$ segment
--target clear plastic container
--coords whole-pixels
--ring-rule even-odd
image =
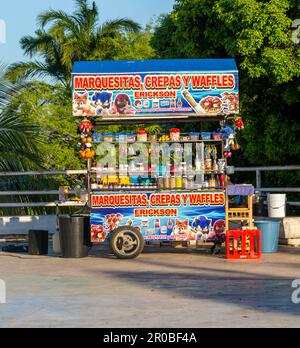
[[[93,142],[101,142],[102,140],[102,134],[98,133],[94,133],[92,137],[93,138]]]
[[[200,133],[198,132],[190,132],[189,134],[191,142],[192,141],[198,141],[200,136]]]
[[[104,134],[103,135],[103,141],[106,142],[113,142],[113,134],[111,133],[106,133]]]
[[[211,140],[211,133],[209,132],[202,132],[201,135],[202,140]]]
[[[139,129],[137,132],[137,141],[140,142],[147,142],[147,134],[146,130],[142,129]]]
[[[134,133],[128,133],[126,134],[127,138],[127,141],[131,143],[135,142],[136,140],[136,134]]]
[[[118,133],[117,140],[117,141],[122,142],[127,142],[127,134],[124,134],[120,133],[119,135]]]
[[[213,139],[216,140],[222,140],[222,133],[218,132],[214,132],[213,135]]]
[[[180,141],[180,129],[176,128],[174,128],[169,131],[170,133],[170,140],[173,141]]]

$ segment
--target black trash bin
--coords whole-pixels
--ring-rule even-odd
[[[67,215],[59,217],[59,227],[61,250],[61,256],[64,258],[83,258],[88,256],[88,253],[91,246],[90,237],[90,219],[89,215]]]
[[[48,253],[48,231],[44,230],[29,230],[28,235],[28,253],[31,255],[47,255]]]

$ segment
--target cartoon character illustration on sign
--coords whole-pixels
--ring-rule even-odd
[[[217,254],[219,254],[221,250],[222,243],[224,243],[226,239],[225,226],[225,221],[221,219],[220,219],[214,222],[213,229],[210,234],[208,239],[214,242],[214,246],[211,249],[212,253]]]
[[[136,109],[131,105],[131,101],[128,95],[126,94],[118,94],[115,99],[112,110],[112,114],[128,115],[132,114],[132,115],[136,113]]]
[[[179,235],[188,235],[188,238],[192,237],[193,233],[191,226],[189,224],[189,220],[188,218],[180,222],[180,220],[179,219],[175,219],[172,235],[176,236]]]
[[[220,219],[216,221],[215,222],[213,226],[213,230],[215,234],[215,238],[217,239],[221,239],[223,243],[224,242],[225,242],[226,237],[225,234],[225,220],[221,219]]]
[[[85,94],[80,94],[76,92],[74,93],[73,102],[73,115],[76,116],[95,116],[96,111],[94,107],[90,104],[89,99],[89,93],[87,92],[83,93]]]
[[[136,100],[134,104],[137,108],[142,108],[143,104],[142,104],[141,100]]]
[[[196,234],[196,240],[205,241],[206,241],[209,233],[211,229],[212,219],[209,219],[205,216],[198,216],[193,220],[192,225],[192,227]]]
[[[109,115],[109,110],[111,107],[112,93],[104,92],[95,92],[93,96],[92,97],[92,103],[96,110],[96,113],[98,116],[103,115]]]

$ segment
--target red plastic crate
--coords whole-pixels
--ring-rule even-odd
[[[261,232],[258,230],[228,230],[226,234],[226,257],[229,259],[257,259],[261,257]]]

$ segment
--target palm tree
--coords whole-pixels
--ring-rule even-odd
[[[25,54],[31,58],[38,56],[43,59],[32,62],[19,62],[11,65],[8,70],[6,77],[15,82],[25,78],[47,76],[63,83],[68,87],[70,82],[72,66],[74,62],[79,60],[108,59],[114,59],[113,55],[115,40],[125,37],[129,33],[138,32],[141,28],[139,24],[127,18],[124,18],[108,21],[101,25],[99,23],[99,12],[95,1],[89,6],[89,0],[74,0],[76,7],[75,11],[71,15],[63,11],[49,10],[42,13],[38,16],[38,22],[41,28],[35,32],[35,36],[26,36],[22,38],[20,42]]]
[[[28,36],[23,37],[20,42],[25,54],[31,58],[37,55],[43,59],[26,62],[19,62],[11,64],[6,73],[6,78],[10,80],[13,84],[21,80],[36,77],[50,77],[50,78],[65,84],[69,77],[69,72],[61,61],[62,53],[62,46],[60,41],[43,30],[37,30],[34,37]]]
[[[23,87],[20,85],[11,85],[4,77],[5,70],[4,66],[0,64],[0,154],[0,171],[20,171],[32,168],[35,164],[37,158],[36,154],[37,146],[36,136],[37,132],[35,125],[26,120],[25,116],[20,115],[17,111],[10,108],[10,102],[20,91]]]
[[[39,146],[41,142],[41,137],[39,134],[39,128],[35,125],[23,114],[13,106],[16,99],[28,85],[12,84],[5,79],[5,69],[4,65],[0,63],[0,157],[0,172],[20,172],[34,170],[40,170],[43,166],[43,162],[41,156],[39,156]],[[52,187],[58,187],[59,183],[54,179],[49,179],[48,177],[28,176],[5,176],[0,178],[0,191],[43,190]],[[16,202],[21,203],[37,201],[43,201],[50,197],[19,195],[21,196],[0,195],[0,202],[11,203]],[[16,208],[0,208],[0,216],[4,215],[19,214],[19,215],[37,213],[45,213],[46,209]]]
[[[0,154],[0,172],[15,171],[25,171],[39,168],[39,156],[37,156],[38,151],[37,130],[36,126],[31,123],[22,115],[16,110],[12,109],[11,102],[22,91],[23,85],[13,85],[4,78],[5,67],[0,63]],[[29,189],[33,187],[35,180],[34,178],[10,177],[0,177],[0,191]],[[0,196],[1,201],[9,202],[21,202],[28,201],[30,197],[24,196]],[[0,209],[0,215],[7,213],[11,214],[11,211],[4,209]],[[24,211],[18,211],[21,213]],[[15,210],[14,213],[18,212]]]

